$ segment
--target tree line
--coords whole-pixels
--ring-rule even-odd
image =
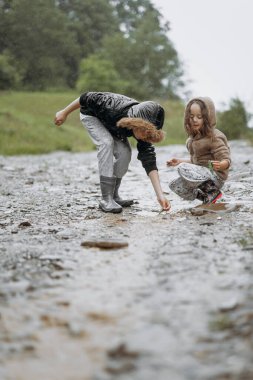
[[[140,99],[179,99],[179,93],[185,86],[183,79],[183,66],[176,50],[168,36],[170,28],[169,22],[164,21],[162,15],[149,0],[0,0],[0,90],[16,90],[39,91],[76,89],[80,93],[86,91],[110,91],[122,93]],[[225,132],[229,138],[240,138],[249,130],[248,126],[251,116],[240,99],[231,99],[229,109],[219,113],[219,128]]]
[[[176,50],[168,36],[169,28],[169,23],[164,21],[160,13],[149,0],[0,0],[0,89],[7,89],[44,90],[55,89],[76,89],[82,92],[86,89],[121,92],[139,99],[172,97],[177,98],[180,89],[184,87],[183,76],[183,67]]]

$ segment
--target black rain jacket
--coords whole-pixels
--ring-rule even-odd
[[[122,117],[140,117],[147,120],[155,125],[158,130],[162,128],[164,120],[164,109],[157,103],[149,101],[141,103],[133,99],[126,96],[109,92],[86,92],[81,95],[79,100],[80,104],[80,111],[82,114],[97,117],[112,135],[124,141],[129,137],[134,136],[132,131],[125,128],[118,128],[116,124]],[[141,140],[137,140],[138,159],[140,160],[147,174],[153,170],[157,170],[155,147],[150,143],[145,142]]]

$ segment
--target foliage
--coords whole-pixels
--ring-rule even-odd
[[[29,90],[43,90],[53,88],[75,88],[77,82],[80,89],[80,83],[87,85],[91,82],[100,83],[101,77],[98,69],[91,72],[91,67],[87,64],[100,56],[102,71],[106,69],[105,60],[109,71],[107,78],[103,77],[103,88],[109,91],[113,88],[139,99],[145,99],[157,96],[166,98],[168,96],[176,97],[178,91],[183,84],[181,79],[183,74],[182,67],[176,51],[168,37],[169,24],[162,21],[162,15],[155,9],[150,0],[33,0],[0,0],[0,54],[6,62],[7,72],[1,67],[2,88],[13,89],[20,88]],[[89,66],[88,71],[84,73],[85,65]],[[84,65],[83,59],[88,59]],[[87,76],[93,74],[93,79]],[[16,78],[14,72],[18,73]]]
[[[54,125],[53,120],[56,111],[77,98],[78,94],[75,92],[16,92],[2,91],[0,94],[1,107],[0,114],[0,154],[3,155],[47,153],[57,150],[62,150],[76,152],[85,151],[95,149],[86,131],[81,125],[78,112],[73,112],[68,118],[64,125],[59,128]],[[176,100],[164,100],[155,99],[165,108],[165,121],[163,129],[166,133],[166,139],[157,146],[172,144],[185,144],[186,137],[183,125],[184,104],[180,101]],[[130,143],[136,147],[135,139],[131,138]],[[247,137],[251,129],[247,128]]]
[[[162,101],[158,102],[164,107],[165,111],[165,119],[163,129],[165,133],[165,137],[164,141],[160,144],[164,146],[172,144],[185,144],[187,138],[183,124],[183,118],[185,105],[181,101],[177,100],[172,100]]]
[[[60,128],[55,126],[53,122],[55,112],[70,102],[78,96],[76,92],[57,93],[35,92],[0,92],[1,105],[0,116],[0,155],[31,154],[46,153],[58,150],[77,152],[95,149],[86,131],[81,125],[78,112],[74,112],[70,115],[65,123]],[[164,129],[166,132],[166,140],[161,145],[176,143],[184,143],[186,138],[182,124],[183,104],[177,101],[161,102],[165,109],[166,115]],[[131,138],[130,143],[135,147],[135,140]]]
[[[74,32],[78,47],[80,51],[80,55],[81,59],[85,58],[99,50],[102,44],[103,36],[112,34],[118,30],[118,23],[113,12],[112,6],[109,1],[101,0],[58,0],[57,4],[60,10],[67,16],[68,22],[68,29]]]
[[[148,0],[112,0],[110,1],[114,8],[116,14],[119,21],[120,29],[126,36],[129,36],[132,32],[138,28],[138,26],[147,13],[151,13],[155,14],[156,18],[160,19],[161,15],[155,8],[153,4]],[[160,27],[165,31],[169,30],[169,26],[168,22],[163,26]]]
[[[152,5],[148,0],[132,1],[114,1],[118,12],[118,16],[121,21],[120,25],[123,32],[116,34],[113,36],[105,38],[103,56],[113,60],[115,66],[120,74],[122,79],[128,80],[130,85],[128,95],[137,97],[139,99],[146,99],[156,97],[176,97],[177,89],[184,85],[181,79],[183,72],[177,53],[167,35],[169,28],[168,24],[161,25],[161,15]],[[129,22],[126,21],[129,16]]]
[[[24,88],[29,89],[44,89],[54,85],[63,86],[71,86],[75,82],[79,56],[78,50],[73,33],[67,29],[66,21],[66,17],[57,10],[52,0],[38,0],[31,2],[28,0],[13,0],[10,4],[8,11],[0,6],[0,18],[2,18],[0,25],[0,47],[4,47],[8,49],[14,59],[13,66],[18,72],[22,67],[23,77],[22,83]]]
[[[21,83],[22,78],[22,74],[17,72],[19,71],[14,68],[13,61],[13,57],[6,51],[4,51],[3,54],[0,54],[0,88],[4,90],[5,89],[12,88],[10,87],[18,88],[20,83]]]
[[[88,58],[81,61],[79,81],[78,79],[76,88],[80,91],[78,92],[93,91],[109,91],[118,93],[122,92],[124,93],[127,89],[127,82],[121,81],[119,73],[115,69],[111,61],[110,60],[102,59],[98,56],[94,55],[90,55]]]
[[[229,109],[228,109],[218,114],[218,128],[223,132],[224,132],[228,139],[236,139],[245,138],[250,130],[248,125],[250,118],[250,114],[246,110],[244,103],[238,98],[234,98],[230,100]]]

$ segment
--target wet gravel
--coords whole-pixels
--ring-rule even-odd
[[[167,168],[165,163],[171,156],[186,156],[184,145],[157,148],[161,182],[173,206],[170,213],[161,212],[148,179],[134,151],[129,172],[122,182],[122,195],[135,198],[135,204],[120,214],[104,214],[96,207],[100,195],[95,152],[80,154],[57,152],[49,155],[10,157],[0,157],[0,378],[4,380],[154,380],[253,380],[253,372],[253,149],[244,142],[231,142],[233,166],[224,190],[228,203],[240,205],[239,211],[208,213],[201,216],[193,216],[189,210],[200,203],[183,201],[170,192],[167,184],[176,174],[176,168]],[[97,239],[105,241],[119,240],[129,245],[119,249],[102,249],[85,246],[83,242]]]

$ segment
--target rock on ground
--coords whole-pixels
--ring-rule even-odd
[[[57,152],[50,155],[10,157],[0,157],[0,378],[6,380],[168,380],[253,380],[253,216],[253,149],[244,142],[231,142],[233,165],[229,179],[224,188],[228,202],[240,204],[239,210],[226,213],[210,213],[199,216],[192,215],[189,210],[200,203],[183,201],[169,191],[168,183],[176,174],[176,168],[167,168],[165,164],[167,158],[187,155],[184,146],[170,146],[157,149],[162,187],[173,205],[170,213],[161,212],[150,183],[134,152],[129,172],[122,182],[122,195],[135,198],[136,203],[121,214],[104,214],[96,207],[100,196],[95,152],[78,154]],[[128,243],[126,247],[115,249],[103,249],[81,246],[81,242],[97,240],[106,241],[122,241]]]

